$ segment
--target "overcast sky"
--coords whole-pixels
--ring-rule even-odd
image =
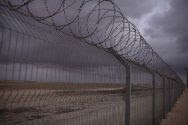
[[[137,26],[141,34],[160,56],[173,68],[178,72],[181,77],[185,80],[185,74],[183,68],[187,66],[188,68],[188,49],[186,49],[188,46],[188,24],[187,26],[188,18],[188,0],[113,0],[119,7],[126,17]],[[42,2],[35,1],[31,4],[32,6],[32,10],[34,15],[42,14],[44,17],[46,8]],[[71,9],[70,14],[68,13],[72,17],[71,13],[78,9],[80,2],[76,0],[75,1],[79,3],[75,4]],[[53,0],[49,0],[49,4],[52,11],[53,7],[57,7],[54,5],[59,5],[58,2],[54,2]],[[54,19],[59,20],[61,24],[63,19],[64,13],[60,13],[62,14],[58,15],[62,19]],[[87,8],[85,12],[90,12]],[[68,3],[72,1],[67,0]],[[90,8],[87,5],[86,7]]]
[[[154,49],[173,69],[177,71],[180,76],[185,80],[185,72],[183,69],[184,67],[188,67],[188,23],[188,0],[114,0],[118,5],[126,17],[130,20],[137,26],[141,33],[148,42]]]

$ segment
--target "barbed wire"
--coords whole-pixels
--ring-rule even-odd
[[[31,17],[38,22],[46,25],[51,26],[65,34],[70,35],[82,41],[87,43],[101,48],[101,47],[107,51],[112,48],[116,53],[124,59],[137,64],[142,65],[152,70],[171,78],[181,81],[177,74],[173,71],[170,67],[152,48],[146,41],[142,36],[136,26],[129,21],[123,14],[118,6],[111,0],[55,0],[57,1],[49,0],[13,0],[1,0],[0,5],[6,7],[23,15]]]

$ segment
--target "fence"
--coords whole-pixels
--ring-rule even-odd
[[[113,1],[99,0],[59,0],[55,2],[48,0],[39,1],[35,0],[19,1],[14,1],[4,0],[0,2],[0,102],[0,124],[10,125],[15,124],[23,125],[30,124],[85,125],[157,125],[166,115],[181,94],[185,86],[177,75],[157,54],[147,43],[133,24],[124,17],[120,10]]]

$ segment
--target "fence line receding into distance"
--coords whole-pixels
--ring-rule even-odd
[[[136,26],[129,21],[123,14],[116,4],[111,0],[40,0],[2,0],[0,3],[0,124],[10,125],[14,124],[25,125],[29,124],[82,125],[156,125],[164,118],[181,94],[185,87],[182,81],[166,62],[165,63],[140,34]]]

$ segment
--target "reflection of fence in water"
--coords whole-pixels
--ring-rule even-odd
[[[21,1],[15,2],[7,0],[0,2],[0,70],[0,107],[1,112],[0,121],[1,124],[41,124],[94,125],[118,125],[131,124],[135,125],[140,124],[147,125],[158,123],[171,108],[183,90],[184,86],[178,76],[169,67],[153,50],[147,43],[133,24],[124,17],[120,10],[112,1],[98,0],[79,1],[73,0],[60,0],[53,5],[50,0],[45,0],[41,3],[35,0]],[[129,97],[130,88],[128,87],[131,83],[131,101]],[[40,12],[36,14],[37,8],[40,8]],[[126,71],[131,67],[130,74]],[[131,81],[129,84],[129,76],[131,76]]]

